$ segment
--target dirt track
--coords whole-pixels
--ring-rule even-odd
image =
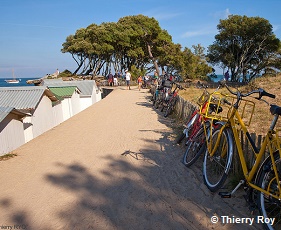
[[[18,156],[0,163],[0,226],[12,226],[14,230],[19,225],[24,229],[125,229],[203,229],[228,230],[257,229],[246,224],[216,224],[212,224],[210,219],[214,215],[220,216],[251,217],[245,205],[244,200],[236,199],[229,201],[222,200],[218,195],[211,194],[202,183],[202,177],[199,169],[194,168],[188,169],[181,164],[182,150],[179,146],[173,145],[173,132],[170,127],[171,119],[165,118],[159,113],[153,109],[148,99],[149,94],[147,90],[139,91],[134,88],[130,91],[119,87],[104,99],[79,114],[14,151]]]

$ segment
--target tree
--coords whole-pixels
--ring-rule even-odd
[[[130,47],[126,47],[126,53],[131,62],[137,59],[141,59],[145,62],[152,62],[159,76],[160,74],[159,67],[157,61],[159,57],[163,51],[164,47],[172,42],[172,38],[167,31],[161,29],[157,20],[152,17],[152,18],[142,15],[138,15],[134,16],[127,16],[119,19],[118,24],[122,25],[124,29],[125,36],[129,37],[130,43]],[[135,64],[139,69],[138,63],[127,63],[130,65]]]
[[[70,53],[77,64],[78,66],[76,70],[75,70],[73,74],[76,74],[82,66],[84,63],[87,57],[86,54],[86,50],[88,50],[91,46],[91,45],[86,39],[86,33],[85,35],[86,30],[84,29],[80,29],[76,31],[75,35],[71,35],[66,38],[66,42],[63,43],[63,48],[61,49],[62,53]]]
[[[78,66],[74,73],[87,74],[98,75],[102,70],[102,75],[106,76],[113,68],[116,73],[125,69],[133,70],[132,68],[136,69],[136,73],[140,71],[141,73],[155,71],[160,75],[160,69],[164,73],[179,75],[185,78],[192,78],[205,75],[210,72],[211,68],[207,66],[204,55],[204,48],[200,46],[194,46],[196,55],[186,48],[183,51],[181,45],[172,43],[172,38],[166,30],[161,29],[157,20],[143,15],[137,15],[135,16],[127,16],[119,19],[117,23],[111,22],[112,23],[92,24],[85,28],[78,29],[74,35],[68,36],[63,44],[62,52],[71,54]]]
[[[279,50],[280,42],[273,33],[271,24],[266,19],[258,17],[251,17],[235,15],[230,15],[227,19],[221,20],[217,27],[220,33],[215,36],[215,42],[208,47],[208,52],[207,57],[209,58],[209,62],[214,65],[218,65],[230,69],[232,81],[239,81],[240,77],[242,77],[244,82],[250,80],[256,77],[260,74],[267,68],[272,65],[276,65],[276,52]]]

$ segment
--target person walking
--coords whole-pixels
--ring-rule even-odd
[[[118,86],[118,75],[116,72],[115,75],[113,77],[114,86]]]
[[[125,71],[125,76],[127,88],[128,89],[130,90],[130,84],[131,78],[131,74],[128,70],[127,68]]]
[[[229,81],[229,71],[227,70],[224,76],[225,76],[225,80],[228,81]]]
[[[110,73],[112,72],[110,72],[107,78],[108,78],[108,82],[109,86],[112,86],[113,84],[113,75]]]
[[[138,86],[139,92],[141,90],[142,82],[143,78],[142,80],[142,76],[139,76],[137,80],[138,84]]]

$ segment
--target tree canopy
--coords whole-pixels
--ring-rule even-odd
[[[211,73],[212,69],[206,62],[204,55],[193,54],[191,50],[187,48],[182,48],[180,44],[173,44],[171,35],[167,31],[162,29],[156,19],[141,15],[129,16],[120,18],[117,23],[111,22],[105,22],[99,25],[92,24],[85,28],[81,28],[76,31],[74,35],[69,35],[63,44],[62,53],[70,53],[77,64],[77,68],[74,73],[98,75],[98,74],[107,75],[112,69],[116,72],[121,72],[128,67],[130,71],[133,67],[143,72],[149,72],[156,71],[159,75],[164,73],[180,75],[183,78],[191,78],[206,77],[207,73]]]
[[[224,69],[226,68],[230,70],[231,74],[231,81],[237,81],[242,77],[244,81],[248,81],[271,69],[277,68],[280,69],[280,40],[274,35],[272,27],[268,20],[258,17],[251,17],[235,15],[230,15],[227,19],[221,20],[217,27],[220,33],[215,36],[215,42],[208,47],[208,52],[207,57],[209,58],[209,62],[214,65],[218,65]]]

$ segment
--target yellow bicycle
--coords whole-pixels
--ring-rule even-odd
[[[270,105],[270,111],[273,116],[270,126],[260,149],[257,148],[248,131],[246,122],[243,121],[243,115],[245,111],[245,107],[241,110],[241,105],[243,101],[250,106],[254,112],[254,102],[247,101],[246,97],[253,95],[258,95],[255,99],[265,101],[261,98],[266,96],[275,99],[275,95],[268,93],[262,89],[255,90],[247,93],[243,93],[238,90],[233,92],[225,82],[221,82],[233,96],[232,102],[223,97],[216,103],[228,105],[229,109],[227,113],[226,117],[218,117],[218,115],[211,117],[206,113],[201,115],[215,119],[220,119],[223,125],[206,138],[207,144],[207,148],[204,159],[203,166],[203,178],[206,185],[212,192],[216,191],[223,186],[231,168],[234,149],[236,147],[244,176],[244,177],[232,192],[224,192],[218,193],[223,197],[230,197],[242,184],[246,187],[251,197],[251,201],[255,204],[263,218],[268,221],[263,222],[266,229],[281,229],[281,141],[276,126],[278,119],[281,114],[281,107],[274,105]],[[242,146],[239,137],[239,130],[243,132],[249,141],[250,145],[255,153],[255,160],[252,166],[247,165]],[[264,154],[269,154],[264,161],[262,161]],[[247,119],[251,120],[251,117]]]

